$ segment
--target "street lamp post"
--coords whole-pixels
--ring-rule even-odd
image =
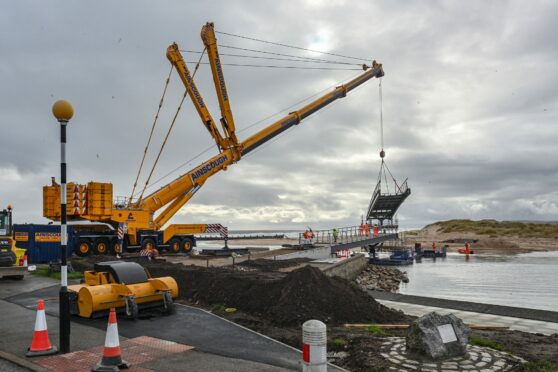
[[[59,295],[60,311],[60,349],[61,353],[68,353],[70,350],[70,308],[69,295],[67,287],[67,228],[66,191],[66,128],[69,121],[73,115],[73,109],[70,103],[63,100],[56,101],[52,108],[52,112],[60,124],[61,130],[61,200],[61,285]]]

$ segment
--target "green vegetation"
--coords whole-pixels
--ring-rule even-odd
[[[537,237],[558,239],[558,224],[540,223],[529,223],[506,221],[499,221],[489,219],[480,221],[466,220],[452,220],[437,222],[426,227],[435,225],[440,228],[440,232],[445,233],[459,232],[464,233],[468,232],[480,235],[501,236],[517,236],[523,238],[535,238]]]
[[[343,347],[347,345],[347,341],[341,338],[336,338],[333,340],[333,344],[337,347]]]
[[[389,333],[382,329],[377,326],[377,325],[372,324],[368,326],[368,331],[372,333],[374,336],[381,337],[385,337],[389,336]]]
[[[52,278],[56,279],[60,279],[62,277],[61,276],[60,272],[51,272],[48,267],[39,267],[32,273],[35,275],[43,276]],[[69,272],[68,275],[68,279],[82,279],[83,277],[83,273],[81,272]]]
[[[469,339],[469,344],[484,347],[488,347],[496,350],[501,351],[505,348],[500,344],[492,340],[483,338],[481,337],[471,336]]]
[[[530,362],[526,363],[523,367],[525,372],[558,372],[558,366],[552,362],[547,360],[539,360],[541,361],[534,362]]]

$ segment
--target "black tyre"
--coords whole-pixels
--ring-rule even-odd
[[[93,252],[97,255],[104,255],[108,253],[110,248],[109,247],[109,240],[106,238],[97,238],[93,243]]]
[[[181,248],[182,252],[186,254],[189,254],[191,251],[193,247],[193,240],[190,238],[184,238],[182,241]]]
[[[9,252],[3,253],[0,262],[0,266],[5,267],[12,267],[10,266],[16,265],[17,259],[17,258],[16,254],[12,251],[7,251]]]
[[[113,255],[121,254],[126,251],[126,243],[124,239],[123,241],[123,246],[120,245],[119,240],[115,238],[110,241],[110,254]]]
[[[157,249],[157,245],[154,238],[144,238],[142,241],[141,245],[141,249],[147,249],[149,250],[153,249]]]
[[[171,253],[181,253],[182,241],[180,238],[175,237],[171,239],[170,239],[168,243],[168,251]]]
[[[84,257],[90,255],[92,252],[92,243],[89,239],[85,238],[79,238],[76,245],[74,248],[74,252],[79,256]]]

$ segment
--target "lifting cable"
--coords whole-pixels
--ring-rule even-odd
[[[394,185],[394,193],[397,193],[398,190],[401,191],[400,187],[397,182],[395,178],[392,174],[384,159],[385,158],[384,143],[383,117],[383,104],[382,83],[382,79],[380,76],[379,87],[379,101],[380,123],[380,133],[381,149],[380,153],[381,161],[381,165],[379,174],[378,179],[378,183],[381,183],[383,174],[385,182],[386,190],[389,194],[389,186],[387,177],[387,173],[389,173],[390,177],[393,181]]]
[[[346,65],[363,66],[359,63],[348,62],[344,61],[338,61],[308,57],[305,57],[294,55],[270,52],[253,49],[241,48],[222,45],[218,46],[226,48],[238,49],[244,51],[254,52],[264,54],[286,57],[289,58],[273,57],[269,57],[258,55],[235,54],[227,53],[220,53],[220,56],[237,57],[243,58],[262,59],[269,60],[288,61],[293,62],[316,63],[335,64]],[[199,54],[203,52],[191,50],[181,50],[179,51],[186,53]]]
[[[330,86],[320,91],[309,96],[279,111],[275,113],[257,121],[251,124],[246,127],[239,130],[238,133],[241,133],[268,120],[301,104],[319,95],[332,88],[331,86]],[[149,188],[153,187],[167,177],[176,172],[180,169],[190,164],[194,161],[212,149],[215,145],[210,145],[192,158],[181,164],[175,168],[159,178],[150,185]],[[352,76],[334,85],[333,87],[343,84],[348,81],[353,80],[356,75],[352,75]],[[282,134],[278,136],[279,138]],[[273,140],[270,142],[274,142]]]
[[[384,152],[383,156],[382,153],[380,155],[383,161],[384,155],[385,157],[384,146],[384,142],[383,121],[383,105],[382,84],[382,79],[380,76],[379,87],[379,96],[380,116],[380,130],[381,148],[381,152]]]
[[[140,175],[150,144],[154,131],[159,115],[160,111],[162,107],[167,90],[170,80],[170,78],[174,67],[171,63],[171,66],[165,85],[155,117],[153,123],[151,130],[144,152],[141,162],[133,187],[131,195],[128,201],[128,207],[130,207],[132,202],[133,197]]]
[[[267,68],[279,68],[290,69],[313,70],[336,70],[334,71],[347,70],[358,71],[363,69],[362,67],[358,68],[342,68],[320,67],[305,67],[289,65],[282,66],[280,65],[267,65],[251,64],[229,63],[221,63],[222,66],[246,67]],[[208,65],[211,63],[205,62],[199,64]],[[187,63],[196,63],[191,61],[187,61]]]
[[[160,149],[147,179],[140,195],[138,199],[138,203],[140,203],[143,197],[143,195],[149,183],[158,162],[172,130],[174,126],[184,101],[187,95],[187,90],[185,90],[182,98],[176,111]],[[192,81],[195,76],[199,68],[200,64],[205,52],[205,48],[202,54],[201,54],[192,74]]]
[[[248,40],[255,41],[267,44],[275,45],[283,47],[289,48],[306,51],[314,53],[317,53],[339,57],[363,61],[369,61],[366,59],[356,57],[348,56],[320,51],[310,49],[301,47],[295,46],[274,42],[254,38],[225,32],[215,31],[215,33],[234,37]]]

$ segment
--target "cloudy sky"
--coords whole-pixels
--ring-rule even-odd
[[[452,218],[558,220],[558,69],[554,66],[558,56],[558,2],[550,1],[422,1],[418,2],[317,0],[295,1],[81,1],[18,1],[3,1],[0,6],[0,205],[15,204],[15,222],[47,222],[42,216],[42,186],[59,174],[59,130],[50,110],[57,98],[71,100],[76,113],[69,127],[69,179],[82,183],[93,180],[113,183],[115,195],[129,195],[170,66],[164,54],[169,43],[177,42],[182,49],[201,51],[200,28],[207,21],[213,21],[217,30],[321,51],[376,60],[383,63],[386,75],[382,80],[386,160],[396,179],[408,178],[412,194],[398,215],[403,227],[417,227],[433,221]],[[327,227],[358,224],[374,189],[380,165],[378,80],[374,79],[223,172],[211,178],[171,222],[220,222],[233,229]],[[291,105],[356,75],[359,71],[276,69],[224,66],[224,70],[240,140],[292,110]],[[187,99],[154,176],[155,181],[181,165],[185,165],[154,186],[160,186],[201,163],[217,151],[191,104]],[[149,168],[185,89],[174,73],[147,163]],[[339,58],[217,34],[219,44],[301,56],[339,60]],[[208,65],[202,65],[195,79],[216,121],[220,116]],[[222,63],[304,65],[300,63],[249,60],[223,55]],[[185,53],[186,60],[194,60],[198,55]],[[210,151],[187,163],[209,147]]]

